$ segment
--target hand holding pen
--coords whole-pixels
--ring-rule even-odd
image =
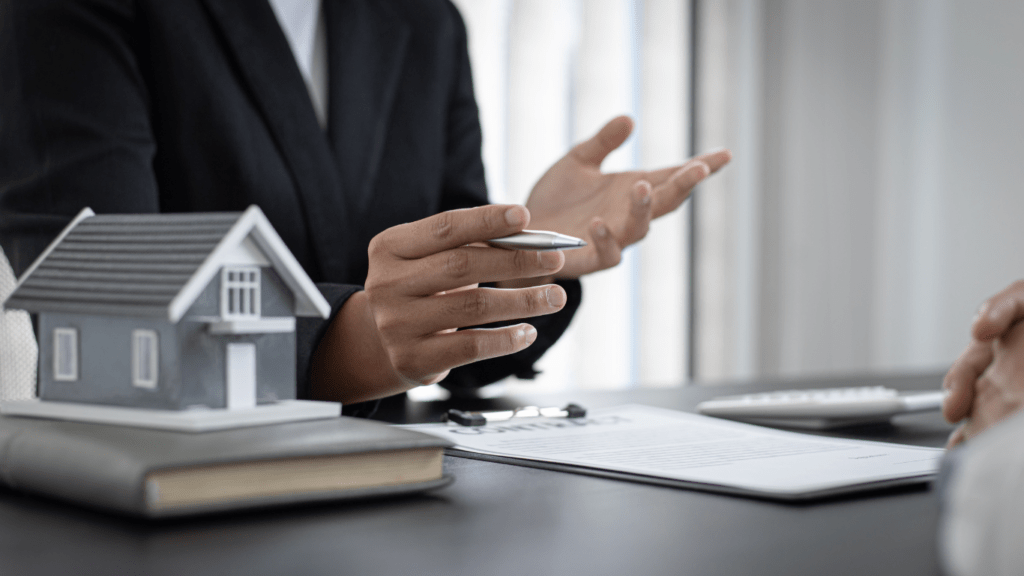
[[[489,329],[463,328],[554,313],[562,309],[568,297],[558,284],[511,289],[485,288],[478,284],[526,278],[550,277],[564,265],[565,258],[561,250],[506,250],[480,244],[488,242],[552,242],[550,234],[522,234],[531,216],[524,206],[492,205],[447,212],[385,230],[371,241],[368,252],[369,268],[364,290],[350,297],[331,326],[314,359],[314,370],[321,369],[319,381],[337,387],[321,396],[352,403],[440,381],[456,366],[521,351],[534,342],[538,332],[527,322]],[[375,369],[351,374],[353,365]]]

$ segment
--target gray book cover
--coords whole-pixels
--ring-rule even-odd
[[[177,432],[99,424],[0,415],[0,480],[9,487],[112,511],[150,517],[166,517],[303,502],[346,499],[420,491],[442,486],[451,481],[441,471],[441,454],[449,443],[436,437],[367,420],[345,417],[199,433]]]

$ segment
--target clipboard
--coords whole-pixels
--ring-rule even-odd
[[[628,405],[591,410],[582,418],[532,416],[470,427],[452,422],[412,425],[406,427],[442,437],[456,445],[446,449],[446,455],[659,485],[780,501],[803,501],[893,487],[928,483],[936,477],[945,450],[932,448],[819,436],[785,431],[650,406]]]

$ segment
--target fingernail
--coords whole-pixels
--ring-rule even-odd
[[[566,296],[562,289],[555,287],[550,287],[545,290],[545,297],[550,307],[555,308],[560,308],[565,304]]]
[[[595,228],[595,232],[598,237],[603,238],[607,237],[609,232],[606,225],[600,222]]]
[[[698,170],[701,174],[702,179],[710,174],[710,167],[706,163],[702,162],[698,162],[696,165]]]
[[[505,213],[506,222],[511,226],[523,226],[526,222],[525,208],[519,206],[515,206],[508,209]]]
[[[531,325],[526,325],[525,329],[521,329],[519,332],[520,337],[524,340],[527,345],[531,344],[536,340],[537,336],[537,332],[536,328]]]
[[[650,188],[646,186],[640,188],[639,195],[639,201],[642,206],[646,206],[651,203],[651,199]]]

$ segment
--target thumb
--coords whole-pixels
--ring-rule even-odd
[[[619,116],[608,122],[596,135],[574,147],[572,153],[584,163],[599,167],[605,157],[624,143],[633,130],[633,120],[626,116]]]
[[[1018,281],[991,298],[982,305],[972,326],[972,335],[978,340],[990,340],[1002,335],[1010,329],[1013,324],[1024,318],[1024,281]]]

